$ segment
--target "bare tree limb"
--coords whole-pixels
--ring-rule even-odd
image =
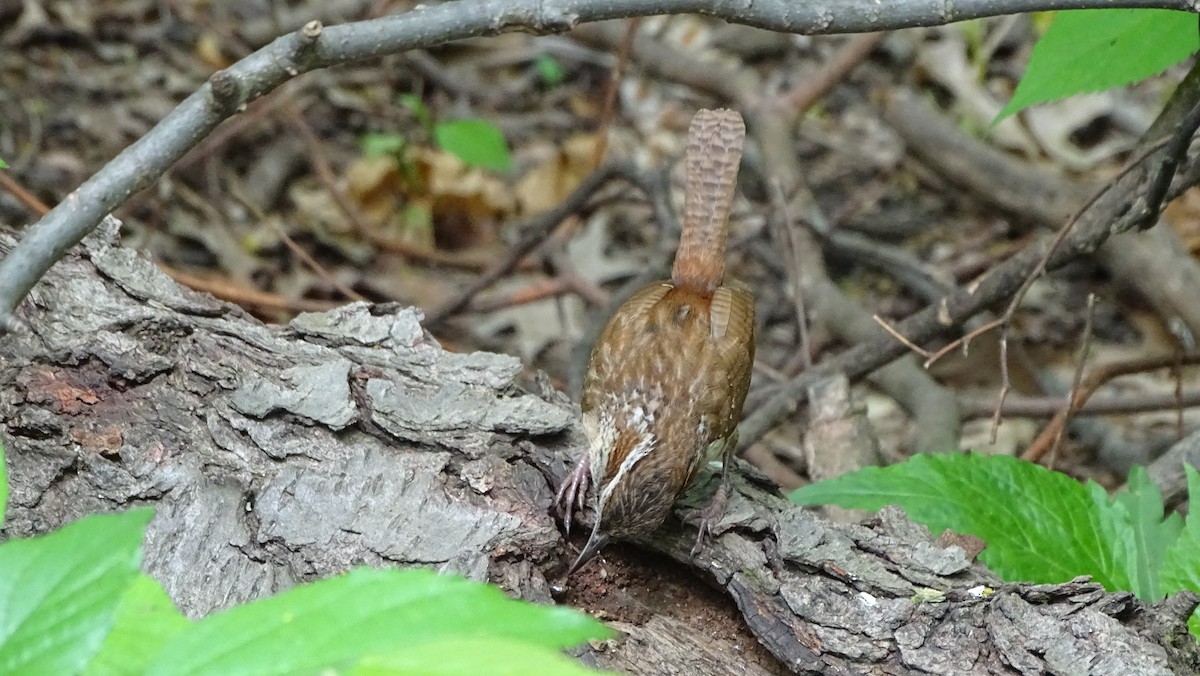
[[[930,0],[906,0],[889,3],[885,9],[875,0],[829,0],[823,3],[797,3],[790,0],[762,0],[750,3],[731,0],[615,0],[601,3],[594,0],[479,0],[467,3],[426,4],[401,15],[325,28],[315,20],[296,32],[284,36],[213,76],[150,131],[77,189],[30,229],[13,253],[0,262],[0,335],[16,327],[13,311],[41,276],[109,213],[137,191],[149,185],[223,121],[291,78],[309,71],[412,49],[426,48],[461,39],[518,31],[559,34],[587,22],[661,14],[702,13],[734,22],[782,32],[812,34],[867,32],[919,26],[928,26],[1017,12],[1105,7],[1141,7],[1196,11],[1197,3],[1185,0],[993,0],[964,0],[953,3]]]
[[[1176,155],[1186,142],[1170,143],[1149,154],[1137,168],[1123,174],[1080,214],[1073,229],[1065,236],[1045,263],[1045,270],[1054,269],[1080,256],[1093,253],[1112,236],[1151,224],[1159,217],[1162,177],[1176,160],[1167,160],[1168,155]],[[1040,266],[1053,237],[1046,237],[994,267],[974,284],[948,294],[938,302],[904,320],[894,328],[914,343],[923,343],[1011,296],[1034,268]],[[742,422],[739,442],[743,448],[757,440],[806,397],[806,391],[817,379],[840,370],[853,378],[868,373],[905,353],[909,348],[879,328],[878,338],[861,343],[789,382]],[[1191,137],[1194,127],[1189,131],[1184,124],[1194,122],[1200,102],[1200,69],[1193,68],[1144,137],[1142,148],[1157,144],[1169,131],[1173,137]]]

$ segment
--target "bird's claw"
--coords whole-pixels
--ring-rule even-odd
[[[571,526],[575,512],[583,510],[587,489],[591,479],[588,459],[585,455],[579,462],[572,471],[564,480],[556,496],[555,510],[564,527],[565,533],[569,538]]]
[[[690,554],[693,559],[701,552],[706,542],[712,534],[712,529],[723,517],[727,506],[729,491],[729,483],[724,474],[721,483],[709,503],[700,511],[699,526],[696,540]]]

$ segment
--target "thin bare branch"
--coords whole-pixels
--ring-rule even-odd
[[[799,3],[788,0],[762,0],[752,3],[705,0],[610,0],[477,0],[473,2],[421,5],[400,15],[328,27],[315,20],[215,74],[147,134],[127,148],[31,228],[14,251],[0,262],[0,333],[17,326],[13,311],[46,270],[99,224],[103,217],[154,181],[225,120],[290,79],[308,71],[469,38],[514,31],[561,33],[587,22],[663,14],[702,13],[743,24],[784,32],[810,34],[859,33],[948,23],[1017,12],[1113,6],[1105,0],[965,0],[949,5],[937,0],[898,0],[881,12],[876,0]],[[1193,10],[1188,0],[1123,0],[1121,6]]]

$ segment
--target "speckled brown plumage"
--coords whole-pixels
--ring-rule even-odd
[[[747,290],[723,285],[726,231],[745,131],[740,115],[730,110],[700,111],[692,120],[687,143],[684,229],[671,280],[653,284],[636,293],[616,311],[593,348],[583,385],[581,407],[590,449],[559,491],[558,503],[569,530],[573,510],[582,506],[588,483],[595,482],[595,525],[590,539],[571,570],[575,570],[597,553],[610,537],[627,538],[647,535],[659,528],[712,452],[730,453],[750,380],[755,345],[753,298]]]

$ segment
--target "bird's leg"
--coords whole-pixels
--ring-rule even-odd
[[[693,558],[701,551],[706,541],[711,534],[712,528],[724,515],[728,501],[731,480],[730,475],[732,468],[733,455],[738,443],[738,434],[736,430],[725,439],[721,454],[722,461],[721,478],[719,485],[709,503],[700,511],[700,522],[696,540],[691,552]]]
[[[577,511],[582,511],[588,487],[591,481],[589,456],[585,453],[573,470],[564,480],[556,496],[556,510],[562,522],[567,536],[569,537],[574,514]]]

